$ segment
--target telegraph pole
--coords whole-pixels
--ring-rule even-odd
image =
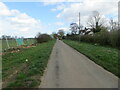
[[[79,13],[79,32],[80,30],[80,11]]]
[[[120,0],[118,3],[118,30],[120,30]]]
[[[79,43],[80,41],[80,11],[79,13]]]

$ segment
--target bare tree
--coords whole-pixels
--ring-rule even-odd
[[[111,30],[113,30],[113,26],[114,22],[112,17],[109,22]]]
[[[119,24],[118,26],[118,22],[115,22],[112,17],[109,22],[111,30],[111,31],[118,30]]]
[[[93,11],[91,16],[89,17],[88,22],[87,24],[91,27],[94,33],[99,32],[100,31],[102,26],[104,26],[105,19],[103,18],[102,17],[98,11]]]

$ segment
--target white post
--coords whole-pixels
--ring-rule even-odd
[[[7,45],[9,50],[10,47],[7,39],[7,36],[5,36]]]

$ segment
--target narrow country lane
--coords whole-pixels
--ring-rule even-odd
[[[118,86],[118,78],[109,72],[105,70],[101,67],[90,60],[85,56],[81,54],[64,43],[62,41],[58,40],[57,41],[54,47],[49,61],[48,66],[42,79],[41,85],[38,87],[43,88],[117,88]]]

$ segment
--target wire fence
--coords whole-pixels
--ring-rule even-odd
[[[0,40],[0,51],[11,48],[17,47],[18,45],[18,44],[15,39],[11,39],[13,40],[7,40],[7,43],[6,40]],[[25,43],[22,45],[30,45],[36,43],[36,39],[23,39],[23,43]],[[8,45],[9,45],[9,46],[8,47]]]

